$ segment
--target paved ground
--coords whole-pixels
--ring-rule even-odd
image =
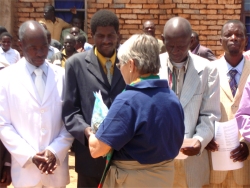
[[[69,188],[76,188],[77,186],[77,174],[75,172],[75,157],[73,152],[69,152],[69,163],[70,179],[70,184],[66,187]],[[8,186],[8,188],[13,188],[12,184],[11,186]]]

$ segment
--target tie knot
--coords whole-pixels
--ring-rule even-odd
[[[232,78],[236,77],[235,76],[238,72],[238,71],[234,69],[235,70],[230,70],[229,73]]]
[[[34,72],[36,75],[37,76],[42,76],[43,72],[43,70],[39,68],[38,68],[34,70]]]

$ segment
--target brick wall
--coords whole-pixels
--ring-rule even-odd
[[[15,27],[13,28],[14,38],[14,42],[13,47],[20,51],[21,51],[18,45],[17,46],[18,34],[18,30],[21,24],[26,21],[29,20],[38,20],[41,18],[43,18],[44,6],[53,2],[53,0],[17,0],[13,6],[15,6],[15,14],[14,12]],[[6,0],[8,1],[10,0]]]
[[[90,29],[89,24],[92,16],[98,9],[107,9],[113,11],[118,17],[120,21],[120,32],[122,35],[122,41],[123,41],[133,34],[142,32],[142,25],[145,20],[153,20],[156,26],[156,35],[159,39],[165,23],[169,18],[176,16],[181,16],[189,20],[193,28],[200,36],[201,45],[202,44],[212,49],[214,53],[218,56],[223,53],[222,49],[219,42],[221,26],[229,19],[240,19],[241,5],[241,0],[87,0],[88,2],[87,20],[88,24],[88,30],[89,42],[93,43],[90,34]],[[20,26],[21,23],[27,20],[32,19],[38,20],[39,18],[43,17],[43,8],[45,4],[52,3],[53,0],[17,0],[16,4],[17,10],[15,15],[16,19],[15,25]],[[14,32],[17,33],[18,27],[14,27]]]
[[[202,44],[212,49],[214,53],[218,56],[223,53],[219,40],[221,27],[228,19],[240,19],[241,5],[241,0],[88,0],[88,24],[89,24],[91,17],[97,10],[105,8],[111,10],[118,16],[121,25],[120,32],[122,34],[123,40],[128,38],[131,35],[142,31],[142,24],[147,20],[153,20],[157,28],[156,32],[156,36],[160,38],[165,24],[168,19],[178,15],[189,20],[193,28],[200,36],[201,45]]]

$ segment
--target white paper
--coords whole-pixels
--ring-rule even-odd
[[[215,140],[219,145],[219,147],[218,151],[212,152],[211,151],[213,171],[214,170],[222,171],[233,170],[238,169],[243,167],[243,162],[233,162],[233,161],[230,157],[230,153],[231,151],[239,146],[239,134],[236,119],[232,119],[232,120],[225,122],[215,122]]]

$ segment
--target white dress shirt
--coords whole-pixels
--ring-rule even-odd
[[[244,65],[244,59],[243,57],[241,61],[236,67],[232,67],[226,60],[224,56],[222,57],[224,62],[224,63],[223,67],[224,66],[225,73],[227,76],[228,80],[230,80],[230,76],[229,71],[232,70],[237,70],[237,75],[236,73],[235,79],[237,83],[238,86],[240,79],[243,69]]]
[[[55,53],[59,52],[60,51],[56,48],[50,45],[49,48],[47,58],[48,61],[52,61],[51,60]]]
[[[16,50],[11,48],[6,52],[3,51],[2,47],[0,47],[0,62],[4,64],[10,65],[16,63],[20,58],[20,53]]]

